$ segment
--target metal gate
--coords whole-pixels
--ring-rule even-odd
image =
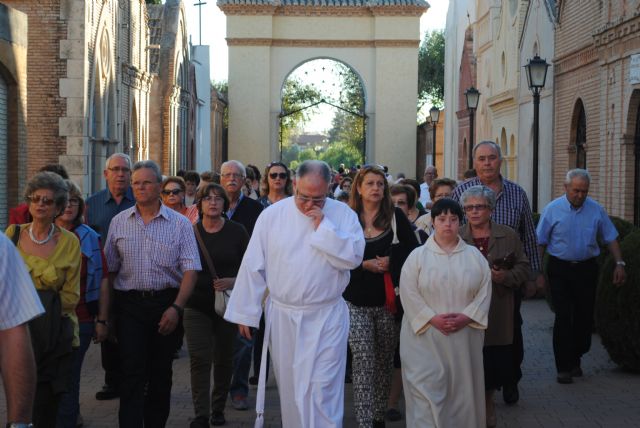
[[[4,230],[7,226],[8,202],[8,178],[7,174],[8,142],[8,86],[4,79],[0,74],[0,230]]]

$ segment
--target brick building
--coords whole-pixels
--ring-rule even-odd
[[[640,224],[640,0],[578,1],[561,0],[557,4],[558,23],[555,36],[554,76],[555,80],[555,115],[553,161],[553,194],[557,195],[563,192],[562,184],[567,170],[576,167],[588,168],[593,178],[590,194],[607,208],[608,212]]]

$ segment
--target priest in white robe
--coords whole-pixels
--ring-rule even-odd
[[[342,294],[349,281],[350,270],[362,263],[365,243],[362,228],[355,213],[346,204],[326,198],[330,179],[330,169],[326,163],[318,161],[306,161],[300,165],[295,183],[295,196],[272,205],[260,215],[241,265],[224,319],[239,324],[241,335],[250,336],[250,327],[258,327],[262,311],[263,298],[268,290],[265,306],[266,320],[264,340],[268,343],[280,397],[283,428],[318,428],[341,427],[344,410],[344,378],[349,327],[349,313]],[[263,353],[256,408],[258,414],[256,426],[260,426],[263,419],[266,345]]]

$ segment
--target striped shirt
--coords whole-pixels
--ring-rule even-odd
[[[528,257],[533,271],[541,272],[541,261],[537,249],[537,242],[535,229],[531,209],[524,189],[515,183],[501,177],[502,183],[502,191],[496,195],[496,205],[492,214],[492,220],[499,224],[506,225],[515,230],[518,234],[523,244],[524,250]],[[482,184],[478,177],[474,177],[457,186],[452,194],[452,198],[460,203],[461,194],[470,187]]]
[[[136,205],[115,216],[111,222],[104,250],[110,273],[117,273],[113,289],[124,291],[133,290],[160,290],[168,288],[179,288],[184,272],[202,270],[196,241],[192,226],[187,218],[161,204],[159,211],[151,221],[145,225]]]
[[[45,312],[30,276],[20,255],[13,244],[4,234],[0,234],[0,330],[6,330],[20,325],[40,315]]]

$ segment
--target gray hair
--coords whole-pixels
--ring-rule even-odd
[[[105,165],[105,169],[108,169],[111,161],[116,158],[120,158],[124,159],[127,163],[129,169],[132,169],[132,162],[128,154],[122,153],[115,153],[113,154],[107,158]]]
[[[565,184],[570,184],[573,179],[576,178],[580,178],[586,180],[588,184],[590,184],[591,178],[589,172],[585,169],[576,168],[576,169],[569,170],[566,175],[565,182]]]
[[[47,171],[43,171],[36,174],[27,184],[24,195],[26,201],[36,190],[44,189],[53,191],[54,196],[53,197],[55,205],[59,209],[64,209],[67,204],[69,194],[69,190],[67,185],[62,177],[55,173]]]
[[[239,161],[235,160],[230,160],[223,163],[222,163],[220,171],[227,166],[231,166],[232,165],[236,167],[242,174],[242,177],[246,177],[246,169],[244,165]]]
[[[494,142],[489,140],[485,140],[476,144],[473,149],[472,154],[472,156],[475,160],[476,153],[478,148],[485,145],[489,145],[491,147],[497,152],[499,159],[503,159],[500,146]]]
[[[154,161],[150,160],[142,160],[144,161],[139,161],[134,164],[132,170],[132,175],[136,171],[144,168],[151,169],[154,173],[159,184],[163,181],[163,176],[158,165]]]
[[[331,170],[329,166],[326,162],[318,160],[306,160],[300,164],[296,172],[296,179],[300,179],[309,174],[315,174],[319,176],[327,183],[331,183]]]
[[[496,198],[495,192],[486,186],[480,185],[470,187],[464,191],[460,197],[461,204],[464,206],[469,198],[484,198],[492,211],[495,208]]]

